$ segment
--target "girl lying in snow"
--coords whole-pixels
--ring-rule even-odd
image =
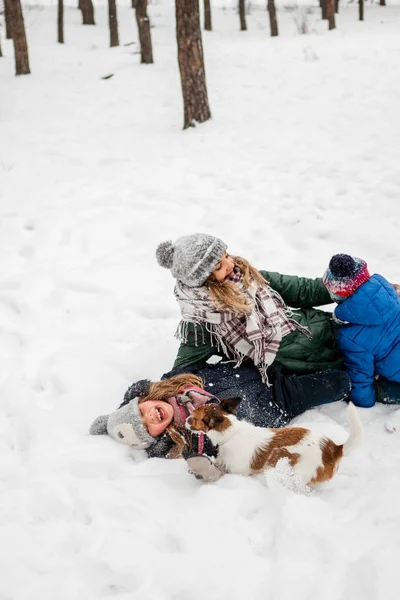
[[[117,441],[145,451],[149,457],[177,458],[183,456],[187,461],[190,472],[207,481],[215,481],[222,473],[209,459],[216,456],[216,449],[205,436],[191,433],[185,427],[186,418],[198,407],[208,402],[218,402],[218,398],[241,396],[242,400],[235,415],[240,419],[244,419],[256,425],[267,427],[281,427],[287,424],[292,418],[317,405],[345,399],[350,391],[349,377],[343,372],[334,370],[300,376],[284,375],[281,368],[273,366],[268,368],[268,378],[272,384],[269,388],[263,383],[260,371],[249,362],[236,368],[232,362],[210,365],[203,363],[190,366],[191,373],[182,373],[177,370],[165,375],[162,381],[154,382],[143,380],[133,384],[126,392],[123,403],[113,414],[98,417],[91,426],[90,433],[94,435],[107,433]]]
[[[377,274],[370,276],[365,261],[345,254],[339,254],[332,257],[323,279],[333,301],[338,304],[333,314],[342,324],[337,336],[338,345],[344,356],[345,367],[350,376],[352,384],[351,399],[355,405],[363,407],[372,407],[377,399],[389,403],[400,403],[400,300],[393,286],[383,277]]]

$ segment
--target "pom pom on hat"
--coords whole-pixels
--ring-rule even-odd
[[[332,257],[329,264],[329,269],[335,278],[349,278],[354,277],[359,269],[358,264],[355,259],[351,256],[346,254],[337,254]]]
[[[174,250],[174,246],[172,241],[167,241],[159,244],[156,251],[156,257],[159,264],[164,268],[171,269],[173,264]]]
[[[323,282],[327,289],[332,299],[336,302],[341,302],[350,296],[364,283],[370,278],[366,262],[362,259],[345,254],[337,254],[332,257],[330,261],[329,266],[323,277]]]
[[[90,428],[89,433],[92,435],[103,435],[107,434],[107,427],[108,419],[109,415],[101,415],[95,419]]]

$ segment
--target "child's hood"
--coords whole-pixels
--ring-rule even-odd
[[[393,311],[398,311],[400,314],[400,299],[392,285],[381,275],[375,274],[366,282],[356,290],[356,292],[336,307],[334,312],[336,317],[340,320],[353,324],[366,325],[379,325],[393,318]]]

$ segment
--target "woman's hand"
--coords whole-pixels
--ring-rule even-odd
[[[399,297],[400,295],[400,285],[398,284],[392,284],[398,295]]]

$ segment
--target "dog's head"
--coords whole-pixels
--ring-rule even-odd
[[[221,433],[225,431],[232,426],[232,422],[229,416],[233,414],[241,400],[242,399],[238,397],[221,400],[220,404],[207,404],[197,408],[186,420],[186,427],[190,430],[196,432],[202,432],[206,434],[211,431],[215,431]]]

